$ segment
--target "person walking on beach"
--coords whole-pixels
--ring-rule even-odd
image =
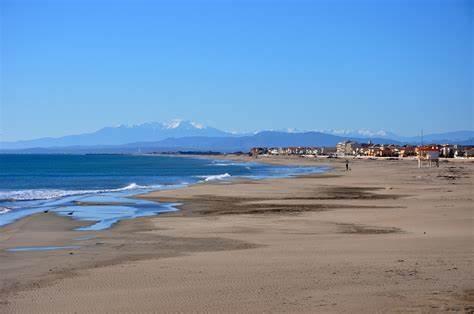
[[[347,158],[345,163],[346,167],[346,171],[349,171],[349,161]]]

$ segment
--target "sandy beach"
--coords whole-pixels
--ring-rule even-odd
[[[150,200],[181,203],[179,212],[125,221],[106,231],[71,231],[85,223],[47,213],[31,216],[0,229],[0,313],[62,313],[257,312],[353,313],[390,312],[401,313],[474,312],[473,181],[474,165],[472,161],[441,162],[439,168],[418,168],[415,160],[350,160],[351,171],[344,171],[344,160],[276,158],[258,159],[263,162],[302,165],[328,165],[332,170],[326,173],[290,178],[207,183],[193,185],[182,189],[157,191],[139,197]],[[77,247],[50,251],[8,252],[7,248],[39,245]],[[238,160],[254,160],[248,157],[226,156]]]

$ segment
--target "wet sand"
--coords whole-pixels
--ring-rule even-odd
[[[93,312],[100,313],[133,312],[430,312],[470,312],[474,311],[473,188],[474,163],[468,161],[441,163],[440,168],[418,169],[416,161],[387,161],[361,160],[351,161],[351,171],[345,173],[343,160],[310,160],[299,158],[267,158],[264,162],[289,164],[330,165],[334,170],[325,174],[291,178],[254,181],[240,180],[230,183],[204,183],[182,189],[153,192],[140,197],[160,201],[182,203],[180,212],[121,222],[110,230],[95,232],[70,231],[83,223],[49,213],[32,216],[0,229],[0,312],[36,313]],[[57,246],[78,245],[79,249],[35,252],[5,252],[7,248],[38,245]],[[241,161],[250,158],[231,156]]]

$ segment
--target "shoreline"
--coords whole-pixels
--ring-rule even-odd
[[[306,174],[292,174],[284,176],[270,176],[259,178],[254,178],[243,176],[229,176],[229,178],[207,180],[203,180],[187,184],[174,184],[170,190],[174,190],[184,188],[198,184],[229,184],[235,182],[239,182],[259,180],[264,180],[277,178],[294,177],[305,175],[311,175],[312,173]],[[204,159],[212,161],[216,161],[220,160],[227,161],[254,162],[252,159],[239,159],[234,155],[230,158],[219,158],[218,155],[211,155],[206,157],[189,155],[151,154],[141,154],[140,156],[150,156],[179,157],[197,159]],[[103,202],[97,201],[83,201],[79,200],[72,200],[70,206],[127,206],[134,207],[137,205],[132,202],[120,201],[107,201]],[[161,190],[160,188],[149,188],[147,192],[141,192],[138,190],[133,194],[126,196],[118,196],[121,198],[132,200],[136,200],[145,199],[142,195]],[[40,208],[36,213],[32,213],[15,219],[7,224],[0,225],[0,228],[7,226],[30,216],[39,214],[44,211]],[[177,200],[176,202],[161,202],[162,206],[171,208],[170,213],[180,209],[175,205],[180,203]],[[261,164],[291,166],[302,166],[301,164],[295,163],[287,163],[281,162],[277,163],[265,162],[261,162]],[[131,218],[119,219],[119,221],[139,218],[143,216],[137,216],[139,217]],[[105,193],[91,193],[89,196],[92,196],[104,194]],[[153,216],[163,215],[166,212],[161,213],[157,213]],[[208,177],[218,177],[223,174],[218,175],[211,175]],[[328,171],[331,169],[322,169],[323,173]],[[105,229],[111,228],[117,223],[115,223]],[[10,208],[4,208],[8,211],[6,213],[10,212]],[[47,209],[47,212],[55,211],[51,209]],[[117,192],[125,188],[118,188]],[[77,194],[80,195],[87,196],[89,194]],[[110,188],[108,192],[114,192]],[[170,188],[164,188],[164,190],[168,190]],[[95,221],[95,223],[100,223],[100,221]],[[135,156],[133,153],[129,156]],[[136,183],[130,183],[129,186]],[[85,221],[80,219],[79,219],[79,221]]]
[[[7,312],[44,312],[74,310],[81,312],[148,311],[158,308],[164,311],[202,311],[221,312],[266,311],[303,312],[323,311],[350,312],[384,311],[388,312],[466,310],[474,307],[474,290],[471,228],[473,223],[472,188],[474,169],[473,163],[441,163],[439,168],[416,169],[416,162],[351,160],[352,171],[344,172],[342,160],[330,160],[333,171],[324,174],[260,180],[197,184],[182,189],[156,191],[139,197],[158,200],[177,200],[182,204],[182,211],[120,222],[111,229],[95,232],[70,231],[79,222],[49,214],[31,216],[7,226],[0,235],[0,273],[7,274],[0,282],[0,310]],[[5,252],[4,248],[16,246],[51,245],[59,246],[77,244],[80,249],[43,252]],[[302,159],[282,159],[269,162],[296,163]],[[322,166],[318,160],[303,162]],[[125,282],[127,287],[127,295],[121,293]]]
[[[256,162],[264,164],[287,166],[328,167],[322,172],[318,172],[292,175],[284,177],[269,177],[261,179],[256,179],[241,177],[235,177],[229,180],[204,182],[198,182],[178,189],[166,190],[169,191],[177,191],[195,186],[218,186],[222,185],[227,186],[231,186],[237,184],[255,184],[259,182],[275,182],[275,180],[284,180],[294,178],[327,178],[341,175],[334,172],[338,171],[342,171],[343,166],[340,160],[329,163],[324,160],[320,160],[318,164],[315,164],[315,160],[305,160],[301,158],[274,158],[262,160],[247,156],[228,154],[226,155],[214,155],[203,157],[196,157],[204,159],[242,162]],[[133,196],[135,198],[164,203],[172,203],[177,205],[173,206],[178,209],[177,211],[160,214],[160,216],[191,216],[195,214],[193,208],[202,207],[202,203],[195,199],[190,201],[177,197],[163,197],[157,198],[155,193],[159,193],[164,190],[153,191]],[[197,158],[194,156],[182,155],[181,158]],[[211,214],[210,212],[203,215]]]

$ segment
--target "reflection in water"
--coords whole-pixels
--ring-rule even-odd
[[[11,252],[18,252],[37,251],[49,251],[53,250],[72,249],[78,249],[81,247],[79,246],[32,246],[30,247],[18,247],[6,249],[6,251]]]

